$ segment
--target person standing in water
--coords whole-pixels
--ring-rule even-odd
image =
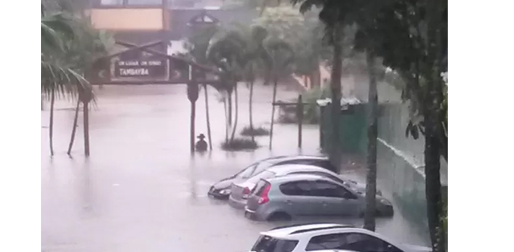
[[[200,140],[198,140],[195,146],[196,150],[196,151],[201,152],[206,151],[208,147],[208,145],[206,141],[203,139],[205,138],[204,134],[201,134],[196,137]]]

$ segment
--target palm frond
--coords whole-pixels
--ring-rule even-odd
[[[66,97],[69,96],[73,96],[77,94],[80,89],[87,92],[91,92],[91,86],[89,83],[82,75],[71,69],[62,67],[52,63],[46,62],[42,60],[41,63],[41,89],[42,93],[47,94],[51,94],[52,91],[55,90],[57,95]]]

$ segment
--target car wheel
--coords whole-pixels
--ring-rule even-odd
[[[269,221],[288,221],[292,220],[292,217],[288,214],[284,212],[276,212],[272,214],[266,219]]]

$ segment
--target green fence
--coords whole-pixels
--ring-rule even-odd
[[[402,103],[384,103],[379,106],[377,157],[377,179],[378,185],[386,195],[396,203],[398,211],[418,230],[420,235],[428,242],[428,227],[426,213],[426,205],[424,185],[424,176],[422,170],[423,160],[424,140],[422,136],[416,140],[405,136],[405,129],[409,119],[408,108]],[[340,115],[340,143],[343,154],[350,153],[365,154],[367,138],[366,115],[366,104],[359,104],[346,113]],[[322,114],[322,119],[320,127],[321,133],[321,147],[328,152],[336,142],[332,138],[330,106],[326,106]],[[442,162],[442,183],[446,185],[446,176],[447,164]]]
[[[349,110],[340,114],[339,121],[340,129],[339,134],[340,142],[340,150],[345,153],[358,154],[365,154],[366,150],[366,104],[360,104],[351,107]],[[330,104],[322,108],[321,117],[322,119],[320,125],[320,145],[325,152],[330,153],[329,152],[336,142],[333,136],[331,124],[331,106]]]

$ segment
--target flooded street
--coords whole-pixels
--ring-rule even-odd
[[[185,85],[155,86],[106,86],[102,89],[96,89],[97,101],[90,114],[90,133],[91,155],[88,159],[84,158],[83,149],[82,120],[80,116],[72,158],[66,154],[74,115],[74,106],[73,102],[61,101],[56,106],[54,140],[55,155],[50,158],[48,143],[48,110],[42,111],[42,161],[42,250],[47,252],[56,251],[93,251],[97,252],[132,251],[156,251],[222,251],[226,252],[249,251],[260,232],[281,224],[277,223],[258,223],[245,219],[242,212],[232,209],[226,203],[206,198],[207,189],[216,181],[232,174],[257,160],[274,155],[299,153],[297,146],[297,125],[275,125],[272,151],[268,149],[269,136],[256,138],[261,148],[253,152],[225,152],[219,147],[225,136],[223,104],[218,101],[219,96],[214,89],[208,88],[213,148],[211,153],[191,157],[189,151],[189,128],[190,108]],[[421,240],[403,219],[399,213],[392,218],[377,220],[378,231],[403,242],[423,244]],[[255,90],[254,105],[254,125],[269,128],[271,109],[271,88],[258,85]],[[302,154],[319,154],[319,131],[317,125],[304,125]],[[248,124],[248,88],[240,87],[238,132]],[[197,102],[196,134],[207,134],[203,89]],[[281,87],[278,94],[278,100],[297,97],[297,91]],[[360,224],[362,220],[339,219],[330,221]]]

